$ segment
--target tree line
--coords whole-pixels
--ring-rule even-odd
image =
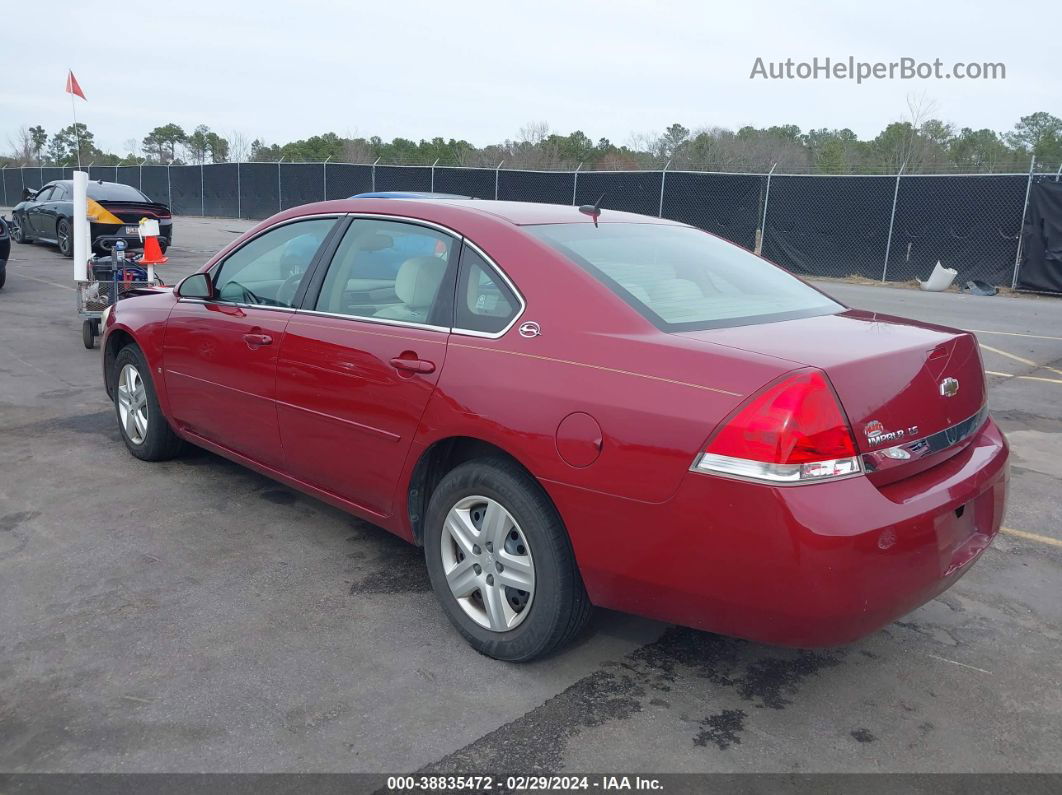
[[[715,127],[692,130],[676,122],[661,133],[636,135],[620,146],[603,137],[595,141],[579,130],[566,135],[552,131],[547,123],[527,124],[515,138],[480,148],[465,140],[437,138],[418,140],[342,136],[331,132],[285,143],[268,143],[236,133],[226,137],[201,124],[189,132],[175,122],[158,126],[141,139],[127,140],[125,155],[104,152],[95,145],[95,137],[85,124],[70,125],[50,135],[41,125],[20,129],[9,157],[0,157],[0,164],[63,166],[81,165],[191,164],[240,162],[332,162],[495,167],[502,163],[506,168],[627,170],[661,168],[763,172],[775,167],[779,172],[837,174],[906,173],[1024,171],[1033,155],[1046,168],[1062,164],[1062,119],[1043,111],[1021,117],[1010,131],[1001,133],[988,129],[960,128],[932,116],[924,105],[910,104],[908,118],[891,123],[873,138],[861,139],[850,129],[802,129],[795,125],[732,129]]]

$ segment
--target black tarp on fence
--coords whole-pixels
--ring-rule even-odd
[[[481,199],[493,199],[495,187],[495,170],[478,168],[446,168],[435,169],[434,192],[449,193]]]
[[[1014,268],[1028,176],[1024,175],[905,175],[900,180],[887,275],[887,279],[897,281],[928,277],[937,261],[959,272],[958,283],[977,278],[995,285],[1010,286]]]
[[[838,277],[857,275],[876,279],[881,278],[886,248],[895,182],[895,177],[859,176],[773,176],[766,197],[767,209],[762,248],[762,255],[791,271],[807,275],[824,275]]]
[[[1022,258],[1017,283],[1019,289],[1045,292],[1062,293],[1062,182],[1045,180],[1039,180],[1030,185],[1028,206],[1022,236]]]
[[[206,165],[91,166],[90,179],[121,182],[139,188],[153,200],[168,203],[175,214],[228,216],[260,220],[292,206],[371,191],[437,191],[481,198],[576,205],[602,202],[603,208],[664,217],[697,226],[751,250],[760,238],[762,254],[786,268],[808,276],[860,276],[898,281],[927,277],[937,260],[959,271],[959,283],[974,278],[1009,287],[1012,280],[1028,174],[859,176],[735,174],[674,171],[540,171],[511,169],[272,162]],[[1054,189],[1033,184],[1038,204],[1026,224],[1028,276],[1022,276],[1022,287],[1062,292],[1049,268],[1057,251],[1047,214]],[[0,169],[3,202],[11,207],[20,200],[23,187],[38,188],[52,179],[71,179],[72,168],[27,167]]]
[[[762,213],[761,206],[765,179],[762,175],[717,174],[686,172],[667,172],[664,188],[663,217],[683,222],[704,229],[750,250],[754,249],[756,234]]]

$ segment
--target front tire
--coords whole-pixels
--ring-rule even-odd
[[[60,218],[56,225],[56,237],[60,253],[65,257],[69,258],[73,257],[73,246],[71,226],[69,220],[65,218]]]
[[[173,431],[160,409],[148,366],[141,350],[134,343],[121,349],[116,357],[112,373],[114,402],[120,432],[128,450],[137,458],[147,461],[157,461],[168,460],[178,454],[182,446],[182,441]]]
[[[423,544],[431,583],[443,609],[457,630],[475,650],[496,659],[518,662],[533,660],[571,641],[584,627],[592,611],[562,520],[539,484],[514,462],[499,457],[470,461],[455,468],[443,478],[429,500]]]

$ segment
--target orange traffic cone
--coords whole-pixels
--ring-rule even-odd
[[[144,237],[144,249],[143,254],[138,264],[143,265],[160,265],[166,263],[168,260],[162,253],[157,237],[153,236]]]

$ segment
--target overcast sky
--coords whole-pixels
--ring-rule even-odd
[[[479,0],[358,2],[217,0],[211,3],[113,4],[62,2],[40,20],[13,33],[9,14],[0,55],[0,148],[7,150],[19,127],[41,124],[51,133],[70,122],[70,97],[63,92],[67,67],[71,66],[88,98],[76,111],[104,149],[124,154],[128,138],[140,139],[153,127],[173,120],[189,130],[201,122],[226,136],[235,131],[273,144],[332,130],[342,135],[464,138],[479,146],[514,137],[527,122],[545,121],[558,133],[581,129],[591,137],[627,144],[632,133],[657,132],[677,120],[688,127],[796,124],[802,128],[849,127],[865,138],[905,114],[907,95],[924,93],[937,103],[937,115],[961,127],[1009,130],[1019,117],[1042,109],[1062,116],[1062,74],[1057,55],[1062,13],[1058,2],[819,2],[632,2],[628,0],[485,2]],[[886,62],[909,56],[922,60],[1005,62],[1005,81],[931,80],[927,81],[749,80],[754,61],[809,60],[814,57]]]

